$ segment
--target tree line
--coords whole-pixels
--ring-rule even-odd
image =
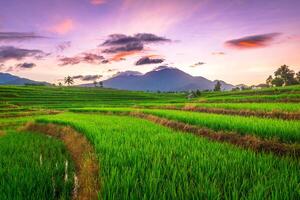
[[[266,84],[269,86],[276,86],[276,87],[293,85],[300,84],[300,71],[296,73],[292,70],[288,68],[290,67],[286,65],[283,65],[277,69],[274,73],[274,78],[271,74],[266,80]]]

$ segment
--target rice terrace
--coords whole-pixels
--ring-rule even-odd
[[[300,200],[300,193],[300,0],[251,1],[233,0],[228,1],[208,0],[45,0],[11,0],[0,2],[0,200],[94,200],[98,199],[119,200]]]
[[[0,138],[1,164],[1,180],[0,199],[69,199],[73,198],[86,199],[246,199],[298,199],[300,188],[300,167],[299,163],[300,147],[299,98],[294,96],[300,95],[300,86],[289,86],[282,88],[274,88],[228,92],[205,92],[199,97],[188,101],[183,94],[164,94],[123,91],[101,88],[56,87],[38,86],[1,86],[1,134]],[[243,99],[256,98],[258,102],[252,103],[222,103],[238,94]],[[270,100],[274,94],[285,97]]]

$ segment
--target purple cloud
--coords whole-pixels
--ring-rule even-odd
[[[140,65],[151,64],[155,64],[164,62],[164,59],[158,58],[153,58],[146,56],[141,58],[134,64],[136,65]]]
[[[49,55],[40,50],[32,49],[24,49],[18,48],[11,46],[0,46],[0,62],[4,62],[8,60],[20,60],[28,57],[32,57],[38,59],[40,59],[48,55]]]
[[[271,44],[274,40],[276,38],[281,35],[283,35],[280,33],[267,33],[269,34],[265,34],[249,36],[237,39],[230,40],[225,42],[225,45],[232,48],[241,49],[248,49],[265,47]]]

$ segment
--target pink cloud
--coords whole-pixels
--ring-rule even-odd
[[[74,24],[73,20],[69,19],[64,19],[64,20],[56,24],[49,29],[52,32],[60,34],[65,34],[69,32],[74,29]]]
[[[245,49],[260,48],[268,46],[272,44],[275,39],[281,35],[283,34],[279,33],[267,33],[269,34],[254,35],[248,36],[241,38],[230,40],[225,42],[225,45],[231,48],[241,49]]]
[[[106,3],[106,0],[90,0],[90,3],[93,5],[100,5]]]

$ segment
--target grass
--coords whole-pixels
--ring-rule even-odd
[[[186,106],[192,106],[198,108],[207,108],[212,109],[219,108],[217,109],[236,110],[247,110],[254,111],[271,112],[275,112],[273,111],[280,112],[292,112],[290,113],[296,112],[300,112],[300,104],[298,103],[186,103],[188,104],[183,103],[163,104],[153,104],[149,103],[151,104],[143,104],[140,106],[149,107],[157,107],[162,108],[170,106],[174,106],[178,108],[182,108]]]
[[[10,131],[3,136],[0,136],[0,200],[19,199],[70,199],[72,190],[74,169],[68,153],[66,151],[62,142],[42,135],[27,133],[18,133],[14,131]],[[66,162],[68,163],[66,168]]]
[[[235,116],[216,114],[204,113],[200,113],[184,111],[169,110],[149,109],[137,109],[137,110],[129,108],[86,108],[84,109],[71,109],[71,111],[80,112],[128,112],[137,111],[173,120],[175,120],[189,124],[198,126],[205,127],[218,131],[223,130],[228,131],[232,131],[236,132],[240,134],[252,134],[258,136],[262,138],[273,139],[278,139],[281,141],[289,143],[300,143],[300,123],[297,121],[288,121],[277,119],[267,119],[255,117],[249,117]]]
[[[219,92],[204,92],[199,99],[199,101],[206,102],[300,102],[300,85],[296,85],[292,86],[280,87],[275,87],[256,90],[231,91]]]
[[[143,110],[144,113],[151,114],[166,118],[175,120],[194,125],[197,125],[207,127],[217,131],[222,130],[229,131],[233,131],[237,132],[241,134],[253,134],[260,137],[269,139],[276,138],[282,141],[287,142],[300,142],[300,123],[297,121],[288,121],[277,119],[266,119],[254,117],[250,117],[232,116],[216,114],[200,113],[189,112],[183,111],[159,110]]]
[[[98,177],[101,182],[99,199],[300,199],[300,166],[299,159],[292,157],[278,157],[272,154],[256,153],[250,150],[243,150],[229,144],[213,142],[203,138],[177,132],[145,120],[133,117],[104,115],[99,114],[67,113],[55,115],[54,110],[64,111],[69,110],[79,112],[108,112],[113,113],[138,111],[184,123],[217,131],[232,131],[242,135],[248,134],[287,143],[300,143],[300,127],[299,120],[285,120],[238,116],[233,113],[219,114],[153,109],[134,109],[134,107],[151,106],[167,106],[180,107],[193,105],[199,108],[233,110],[239,112],[250,110],[257,117],[259,112],[279,112],[297,115],[300,109],[300,86],[229,92],[203,92],[199,98],[187,100],[184,93],[174,94],[135,92],[96,88],[21,86],[0,86],[0,199],[71,199],[72,179],[67,183],[63,182],[65,160],[71,162],[62,141],[28,132],[18,133],[17,129],[25,123],[36,120],[46,123],[52,122],[63,125],[69,125],[87,137],[95,149],[100,168]],[[66,148],[81,149],[71,141]],[[69,178],[74,171],[72,163],[68,170]],[[57,188],[57,194],[53,196],[53,179]],[[62,133],[49,127],[53,134]],[[43,161],[42,167],[39,160],[41,154]],[[80,157],[72,157],[74,162]]]
[[[183,134],[138,118],[133,117],[67,113],[46,117],[42,117],[37,121],[70,125],[83,134],[94,144],[101,168],[100,175],[102,183],[101,193],[102,199],[300,199],[300,193],[300,165],[299,161],[286,158],[279,158],[273,155],[259,154],[246,150],[242,150],[230,145],[213,142],[187,134]]]
[[[133,105],[137,103],[148,102],[181,102],[185,100],[184,94],[155,94],[151,93],[127,91],[101,88],[91,88],[69,87],[56,87],[34,86],[0,86],[0,101],[3,104],[10,104],[19,105],[27,107],[57,108],[67,108],[80,107],[106,105]]]

